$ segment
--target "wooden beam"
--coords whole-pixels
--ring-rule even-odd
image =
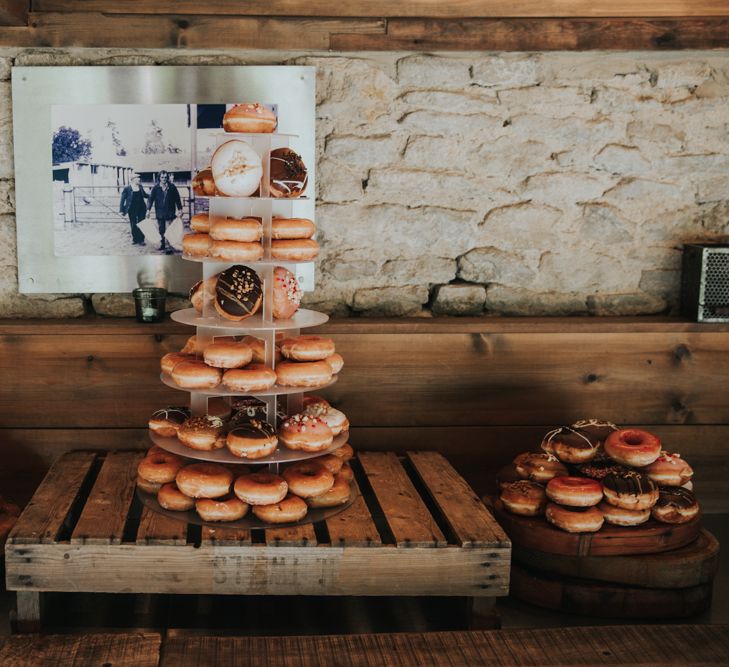
[[[28,18],[30,7],[30,0],[0,0],[0,26],[27,26]]]
[[[190,0],[83,0],[83,11],[129,14],[210,14],[223,15],[329,17],[424,17],[451,18],[500,17],[663,17],[690,16],[729,16],[729,4],[724,0],[460,0],[404,0],[397,2],[390,0],[341,0],[337,2],[326,0],[217,0],[206,3]],[[36,12],[78,12],[79,0],[34,0],[33,7]]]

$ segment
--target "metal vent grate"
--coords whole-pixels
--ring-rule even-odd
[[[708,250],[705,255],[704,298],[702,306],[703,319],[729,318],[729,253]]]

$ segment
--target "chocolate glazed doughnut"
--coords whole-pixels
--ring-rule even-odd
[[[557,457],[561,462],[574,464],[586,462],[594,458],[599,451],[600,441],[592,437],[582,430],[575,429],[571,427],[561,427],[548,432],[541,443],[542,450]]]
[[[295,152],[288,148],[278,148],[270,152],[270,195],[275,198],[286,198],[299,197],[306,189],[308,182],[308,173],[301,157]]]
[[[257,273],[248,267],[240,265],[235,265],[219,274],[215,289],[215,308],[220,315],[228,320],[240,321],[256,313],[262,303],[262,283]]]

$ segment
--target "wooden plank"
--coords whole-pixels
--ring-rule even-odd
[[[317,546],[317,540],[313,524],[305,524],[307,525],[292,527],[271,528],[265,529],[265,535],[266,545],[277,547],[308,547]]]
[[[107,456],[87,500],[71,537],[71,544],[120,544],[129,509],[136,486],[137,464],[144,457],[144,452],[111,452]]]
[[[331,36],[330,48],[340,51],[418,51],[431,50],[454,51],[542,51],[565,50],[663,50],[725,48],[729,45],[729,21],[725,18],[637,18],[475,18],[461,20],[413,19],[388,18],[387,32],[382,34],[336,34]]]
[[[286,637],[224,637],[196,636],[184,631],[171,629],[167,633],[160,667],[196,667],[201,664],[229,664],[231,656],[248,656],[251,665],[265,664],[265,656],[276,656],[276,664],[284,664],[288,667],[308,667],[315,664],[336,664],[345,667],[361,667],[377,664],[404,667],[460,667],[465,664],[483,667],[511,667],[515,665],[607,665],[625,667],[665,665],[669,667],[725,665],[729,647],[729,625],[679,625],[571,627],[530,630],[525,629],[387,634],[366,634]]]
[[[729,337],[721,333],[658,333],[452,334],[432,335],[424,334],[336,334],[332,336],[347,365],[337,384],[325,393],[357,426],[442,425],[445,414],[450,425],[473,426],[482,425],[553,424],[593,415],[606,416],[619,423],[690,423],[723,424],[729,417],[729,399],[722,380],[729,372]],[[7,427],[144,427],[153,408],[179,403],[181,394],[157,381],[159,357],[184,343],[185,336],[172,336],[160,342],[152,336],[4,336],[0,368],[9,390],[0,395],[0,423]],[[59,377],[74,390],[72,403],[57,401]],[[27,359],[22,377],[12,359]],[[401,396],[409,396],[408,411],[402,412]],[[444,350],[448,350],[446,363],[439,363]],[[45,405],[40,413],[34,405]]]
[[[361,32],[385,32],[384,19],[355,18],[289,19],[207,15],[145,15],[84,12],[65,13],[59,12],[31,12],[29,16],[29,28],[0,28],[0,45],[6,46],[95,47],[129,47],[129,34],[134,34],[136,47],[153,48],[221,48],[290,49],[330,49],[330,34],[347,34]]]
[[[358,457],[398,547],[447,546],[447,541],[443,534],[410,480],[395,454],[391,452],[359,452]]]
[[[458,18],[489,17],[519,17],[592,16],[597,17],[618,16],[729,16],[729,8],[724,0],[696,0],[690,3],[683,0],[593,0],[520,0],[516,2],[505,0],[452,0],[446,3],[435,0],[407,0],[395,3],[384,0],[369,0],[365,3],[350,0],[336,3],[326,0],[245,0],[218,0],[204,5],[190,0],[128,0],[121,4],[108,0],[84,0],[83,11],[153,14],[197,14],[277,16],[398,17],[435,17]],[[34,11],[78,13],[79,5],[77,0],[33,0]]]
[[[352,482],[353,492],[356,496],[355,500],[347,510],[328,519],[326,523],[332,546],[337,547],[349,547],[356,546],[360,547],[375,546],[380,546],[382,541],[356,481]]]
[[[8,542],[17,544],[54,542],[59,533],[86,477],[96,457],[95,452],[82,452],[78,451],[65,454],[54,464],[26,507],[8,537]]]
[[[4,0],[0,5],[0,26],[26,26],[27,24],[30,7],[30,0]]]
[[[502,546],[509,543],[507,536],[473,490],[440,453],[419,451],[407,454],[421,480],[462,547],[476,547]]]
[[[187,523],[183,521],[178,521],[155,512],[146,507],[143,507],[136,538],[136,544],[158,544],[185,545],[187,542]]]
[[[160,655],[161,639],[160,634],[149,632],[129,632],[125,633],[92,633],[80,635],[18,635],[0,638],[0,663],[6,667],[34,667],[38,665],[107,665],[117,667],[157,667]]]
[[[247,530],[225,527],[217,527],[213,528],[207,527],[203,527],[201,544],[204,546],[242,546],[251,544],[251,532]]]
[[[480,495],[494,490],[496,473],[520,452],[537,448],[542,436],[554,427],[553,423],[530,426],[459,427],[445,425],[434,427],[412,426],[351,428],[351,441],[358,449],[396,452],[402,454],[411,449],[438,451],[444,454],[455,468]],[[53,461],[61,454],[80,447],[110,450],[132,447],[147,449],[150,445],[146,429],[0,429],[0,454],[4,462],[0,474],[0,486],[5,494],[21,503],[27,502]],[[705,513],[729,512],[729,496],[726,492],[726,482],[729,472],[725,443],[729,440],[729,426],[715,425],[663,425],[633,423],[629,425],[655,432],[668,450],[680,452],[696,471],[694,477],[699,500]],[[448,415],[449,404],[442,403],[443,414]]]
[[[609,557],[591,556],[570,556],[558,555],[513,545],[513,560],[528,568],[563,576],[571,576],[599,581],[651,588],[684,588],[712,582],[718,566],[719,544],[715,537],[706,530],[702,530],[698,538],[687,546],[667,552],[637,555],[617,555]]]
[[[75,592],[125,592],[242,595],[308,595],[455,596],[494,597],[508,594],[510,548],[475,549],[416,547],[401,549],[392,547],[310,548],[258,545],[248,548],[236,546],[197,547],[125,543],[120,545],[66,544],[6,544],[6,586],[8,590]]]

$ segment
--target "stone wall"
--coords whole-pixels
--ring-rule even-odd
[[[85,295],[21,296],[17,295],[9,68],[13,65],[88,64],[303,64],[317,66],[318,227],[321,246],[317,291],[307,296],[309,305],[340,315],[412,315],[497,313],[514,315],[647,314],[676,311],[682,242],[729,239],[729,56],[720,52],[500,54],[320,54],[90,50],[3,50],[0,55],[0,316],[76,316],[92,310],[106,314],[130,314],[128,298]]]

